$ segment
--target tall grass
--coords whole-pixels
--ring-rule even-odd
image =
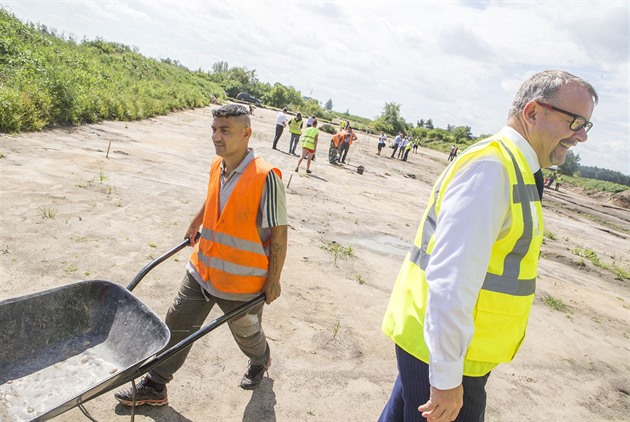
[[[99,40],[78,42],[57,36],[54,30],[23,23],[0,7],[0,106],[0,132],[15,132],[37,130],[49,125],[91,123],[106,119],[115,120],[133,120],[165,114],[172,111],[209,105],[213,98],[225,99],[225,92],[219,85],[209,80],[207,73],[190,71],[172,60],[160,61],[145,57],[126,45]]]

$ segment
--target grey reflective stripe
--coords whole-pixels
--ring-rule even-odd
[[[523,232],[512,250],[505,258],[502,275],[487,274],[481,289],[518,296],[525,296],[533,294],[535,290],[535,283],[536,279],[522,280],[518,279],[521,262],[529,250],[532,242],[533,232],[533,218],[530,205],[531,202],[539,201],[539,197],[535,185],[526,185],[523,178],[520,168],[511,150],[499,139],[502,146],[509,154],[514,166],[517,183],[513,188],[513,192],[514,202],[521,205],[523,217]]]
[[[410,255],[409,260],[414,263],[418,266],[425,272],[431,257],[423,250],[414,245],[411,246],[409,253]]]
[[[267,271],[259,268],[244,266],[236,264],[216,258],[211,258],[199,251],[197,256],[199,261],[203,262],[206,267],[217,269],[227,273],[242,276],[248,276],[267,277]]]
[[[431,239],[436,229],[437,219],[435,208],[439,194],[444,179],[448,171],[444,171],[436,183],[433,196],[434,200],[430,207],[423,224],[421,243],[420,249],[413,243],[410,249],[410,261],[416,264],[425,272],[430,259],[430,255],[426,253]]]
[[[505,258],[503,275],[498,275],[487,273],[483,284],[482,289],[517,296],[527,296],[535,293],[536,279],[518,280],[521,262],[529,250],[532,241],[533,231],[533,219],[530,203],[540,200],[535,185],[526,185],[517,162],[513,154],[503,141],[498,140],[511,158],[515,171],[517,182],[513,187],[514,203],[521,204],[523,216],[523,232],[512,250]],[[426,253],[431,239],[435,231],[437,219],[435,209],[438,196],[447,172],[445,171],[434,187],[434,200],[430,207],[423,225],[421,242],[421,246],[412,245],[409,252],[409,260],[420,267],[424,272],[427,268],[430,260],[430,255]],[[475,147],[483,147],[493,140],[489,140],[478,144]]]
[[[245,240],[223,233],[215,232],[206,228],[202,228],[201,237],[204,239],[211,241],[237,249],[248,252],[257,253],[263,255],[265,252],[261,244],[256,242]]]
[[[517,280],[504,276],[500,276],[488,273],[487,272],[482,289],[484,290],[507,294],[514,296],[528,296],[535,293],[536,279],[521,280]]]

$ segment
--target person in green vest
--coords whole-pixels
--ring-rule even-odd
[[[382,331],[395,342],[398,372],[390,398],[379,417],[380,422],[405,421],[484,421],[486,402],[485,386],[491,371],[499,364],[512,361],[523,341],[534,296],[538,264],[544,232],[541,203],[544,182],[541,167],[563,164],[569,148],[587,140],[587,132],[592,126],[590,119],[598,99],[596,91],[588,82],[564,71],[549,70],[533,74],[518,90],[508,115],[507,124],[496,134],[469,147],[443,171],[436,181],[413,243],[400,269],[382,324]]]
[[[300,165],[305,158],[307,158],[307,166],[306,173],[311,174],[312,172],[310,168],[311,161],[316,151],[317,143],[318,141],[319,129],[317,129],[317,120],[312,121],[312,126],[306,129],[302,141],[302,153],[299,159],[296,167],[294,172],[298,172]]]
[[[290,142],[289,153],[293,155],[298,155],[294,153],[298,144],[300,137],[302,133],[303,122],[301,113],[299,111],[295,117],[290,120],[288,124],[289,126],[289,131],[291,135]]]

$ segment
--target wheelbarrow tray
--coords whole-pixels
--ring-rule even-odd
[[[132,379],[135,370],[165,347],[170,335],[167,327],[156,315],[127,289],[109,281],[92,280],[79,282],[45,291],[0,302],[0,399],[0,420],[45,420],[58,415]]]

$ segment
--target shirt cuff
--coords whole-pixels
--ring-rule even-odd
[[[430,384],[434,387],[441,390],[446,390],[454,388],[462,384],[464,359],[451,362],[430,362],[429,367],[429,376]]]

